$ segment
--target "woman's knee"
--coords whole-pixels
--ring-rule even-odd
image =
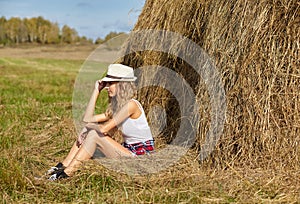
[[[82,147],[87,151],[90,156],[92,156],[96,148],[97,142],[98,144],[97,139],[97,137],[99,137],[96,132],[97,131],[91,130],[87,135],[87,136],[84,142],[83,143]]]
[[[87,135],[86,140],[94,140],[97,136],[98,138],[98,135],[96,131],[94,130],[90,130]]]
[[[88,134],[86,140],[93,141],[97,143],[103,141],[101,140],[106,140],[106,137],[108,136],[104,136],[101,132],[100,134],[99,132],[95,130],[90,130]]]

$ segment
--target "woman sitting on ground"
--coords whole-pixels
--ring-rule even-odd
[[[79,135],[77,140],[72,147],[67,157],[60,163],[48,170],[49,180],[54,180],[68,177],[73,175],[76,170],[78,169],[82,162],[91,158],[97,148],[107,157],[112,158],[116,158],[124,156],[128,157],[150,153],[154,150],[154,141],[143,109],[140,103],[133,98],[136,96],[136,88],[134,82],[136,78],[134,75],[133,68],[120,64],[111,64],[108,68],[107,76],[96,82],[95,87],[89,102],[84,116],[84,120],[87,124]],[[95,105],[98,98],[99,94],[103,88],[107,88],[110,103],[106,112],[102,114],[94,115]],[[120,144],[112,138],[109,132],[116,127],[119,127],[122,132],[124,143]]]

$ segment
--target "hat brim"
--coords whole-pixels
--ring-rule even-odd
[[[115,81],[130,82],[136,81],[137,77],[131,78],[119,78],[121,79],[115,78],[105,77],[101,79],[101,81],[108,82]]]

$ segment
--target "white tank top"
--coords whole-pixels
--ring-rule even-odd
[[[132,100],[137,104],[140,109],[142,113],[141,114],[137,119],[133,119],[129,117],[121,124],[121,130],[123,134],[124,140],[124,142],[128,144],[132,144],[142,142],[144,142],[148,140],[153,140],[152,134],[149,126],[143,109],[141,105],[137,100],[133,99]]]

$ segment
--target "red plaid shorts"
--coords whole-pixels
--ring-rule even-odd
[[[131,151],[133,154],[138,155],[150,154],[153,150],[154,152],[154,140],[147,140],[149,141],[142,142],[131,144],[123,143],[123,146]]]

